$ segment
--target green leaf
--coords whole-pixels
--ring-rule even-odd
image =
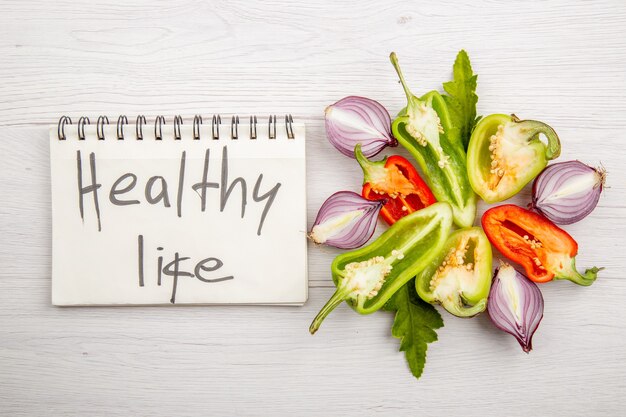
[[[477,121],[476,112],[476,105],[479,97],[476,95],[477,77],[473,72],[469,58],[465,51],[461,50],[457,55],[453,68],[453,80],[443,84],[443,88],[447,94],[443,96],[449,110],[452,121],[453,131],[448,133],[452,141],[462,145],[465,152],[468,146],[471,133]]]
[[[393,336],[400,339],[400,351],[404,351],[411,372],[417,378],[421,377],[425,364],[428,344],[437,340],[435,329],[443,328],[443,321],[437,310],[431,305],[420,299],[415,290],[415,283],[414,278],[396,292],[383,308],[387,311],[396,311],[392,332]]]

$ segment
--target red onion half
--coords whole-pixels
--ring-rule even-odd
[[[328,245],[343,249],[353,249],[361,246],[367,242],[374,232],[378,215],[386,200],[371,201],[365,199],[356,193],[348,191],[340,191],[329,197],[322,205],[312,228],[308,235],[315,243]]]
[[[567,161],[550,165],[534,180],[533,187],[531,208],[539,212],[553,222],[562,225],[571,224],[581,220],[593,211],[597,204],[605,182],[606,173],[605,169],[595,169],[579,161]]]
[[[325,123],[327,135],[331,144],[343,154],[354,159],[354,149],[357,143],[361,144],[363,154],[368,158],[374,156],[387,146],[395,147],[399,143],[391,134],[391,118],[387,110],[379,103],[370,99],[357,96],[348,96],[329,106],[325,110]]]
[[[526,354],[532,349],[532,338],[543,317],[544,301],[538,286],[508,264],[502,263],[495,273],[488,299],[487,309],[490,317],[495,326],[515,337]]]

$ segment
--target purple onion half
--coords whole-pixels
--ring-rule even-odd
[[[602,169],[596,169],[578,161],[567,161],[550,165],[536,178],[533,184],[531,208],[539,212],[553,222],[562,225],[571,224],[581,220],[593,211],[597,204],[604,186],[606,171]]]
[[[363,154],[369,158],[377,154],[388,146],[394,147],[398,145],[398,141],[393,136],[391,132],[391,118],[388,112],[380,103],[367,98],[356,96],[348,96],[327,107],[325,111],[325,123],[327,136],[331,144],[343,154],[354,159],[354,149],[357,143],[361,144]]]
[[[532,348],[532,338],[543,317],[544,301],[538,286],[508,264],[502,263],[495,273],[488,299],[487,310],[490,317],[495,326],[515,337],[524,351],[528,353]]]
[[[367,242],[373,234],[376,227],[378,214],[385,203],[385,200],[370,201],[351,191],[340,191],[330,196],[322,205],[312,228],[308,235],[315,243],[327,245],[343,249],[353,249],[361,246]]]

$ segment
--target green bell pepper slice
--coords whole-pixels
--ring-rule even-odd
[[[440,304],[450,313],[459,317],[471,317],[485,310],[492,280],[492,251],[488,238],[480,227],[472,227],[457,230],[449,237],[438,255],[416,276],[416,289],[418,294],[423,300],[432,304]]]
[[[530,120],[520,120],[515,115],[493,114],[481,119],[476,126],[471,136],[467,156],[467,171],[470,183],[474,191],[484,200],[488,203],[500,202],[509,198],[516,194],[545,168],[550,160],[557,158],[560,154],[560,141],[554,129],[542,122]],[[547,140],[547,144],[540,140],[540,135],[544,135]]]
[[[392,122],[392,132],[397,139],[415,158],[426,177],[429,186],[438,201],[445,201],[451,205],[455,224],[461,227],[467,227],[473,225],[476,212],[476,197],[467,178],[466,156],[461,142],[450,137],[448,133],[452,131],[452,124],[447,105],[439,92],[432,91],[419,98],[413,95],[407,86],[394,52],[390,57],[399,77],[407,98],[407,105]]]
[[[312,334],[316,332],[323,321],[334,308],[346,300],[355,311],[361,314],[370,314],[380,309],[391,297],[398,290],[418,273],[439,253],[445,242],[452,224],[452,211],[448,203],[439,202],[401,218],[372,243],[360,249],[342,254],[335,258],[331,266],[332,278],[337,288],[335,292],[314,319],[309,329]]]

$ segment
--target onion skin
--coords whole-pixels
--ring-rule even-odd
[[[348,96],[327,107],[325,111],[325,124],[327,136],[330,143],[343,154],[354,159],[354,149],[357,143],[361,144],[363,154],[368,158],[376,155],[388,146],[394,147],[398,145],[398,141],[393,136],[391,132],[391,118],[388,111],[378,102],[364,97],[354,96]]]
[[[308,237],[318,244],[324,244],[342,249],[353,249],[364,245],[372,236],[376,227],[378,214],[386,201],[382,200],[373,201],[365,199],[355,192],[347,191],[341,191],[332,195],[322,204]]]
[[[591,167],[579,161],[574,160],[553,164],[547,167],[535,180],[533,184],[531,209],[537,211],[556,224],[565,225],[575,223],[583,219],[595,209],[603,189],[606,175],[605,170]]]
[[[532,349],[532,338],[543,317],[544,307],[544,301],[539,287],[525,276],[506,263],[502,263],[500,267],[495,272],[488,300],[487,310],[493,324],[500,329],[514,336],[522,348],[524,352],[529,353]]]

